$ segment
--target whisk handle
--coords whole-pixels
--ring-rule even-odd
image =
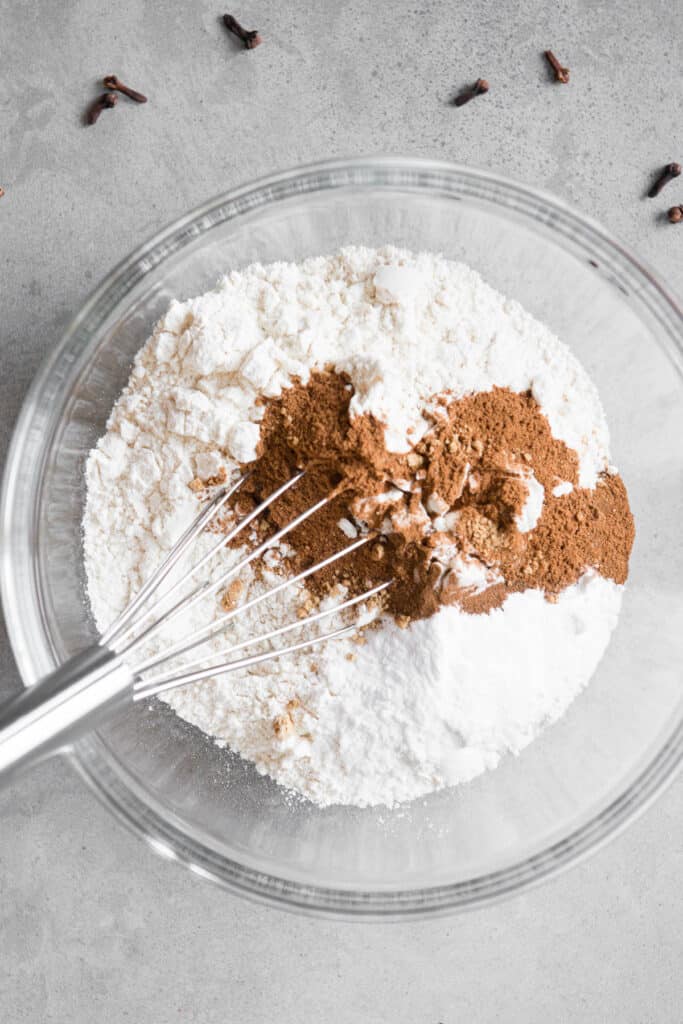
[[[66,745],[120,703],[132,684],[131,673],[118,656],[104,647],[95,646],[71,659],[51,674],[23,691],[0,709],[0,781],[4,781],[20,765],[36,761]]]

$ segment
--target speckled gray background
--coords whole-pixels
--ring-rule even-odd
[[[0,448],[2,455],[33,372],[95,283],[146,236],[209,196],[254,176],[316,158],[378,152],[433,156],[484,167],[551,190],[601,220],[682,290],[683,230],[663,223],[660,212],[683,197],[683,186],[670,186],[658,202],[642,199],[654,168],[682,156],[681,15],[669,0],[607,2],[531,0],[244,2],[235,11],[267,40],[254,54],[239,51],[219,24],[222,9],[205,1],[0,2],[0,218]],[[249,905],[160,860],[112,821],[69,769],[53,761],[24,776],[0,796],[0,1019],[8,1024],[219,1022],[403,1022],[416,1024],[475,1022],[667,1024],[681,1018],[681,819],[683,786],[676,782],[646,815],[594,858],[537,890],[487,910],[448,920],[387,926],[319,922]],[[120,105],[87,130],[80,118],[102,74],[113,71],[150,94],[147,106]],[[457,112],[447,103],[454,90],[481,75],[490,79],[491,93]],[[549,44],[572,67],[570,86],[552,86],[540,53]],[[0,693],[19,686],[5,635],[0,633]]]

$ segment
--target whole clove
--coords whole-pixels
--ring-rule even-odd
[[[226,28],[243,42],[246,49],[252,49],[261,44],[263,40],[257,30],[245,30],[233,16],[228,14],[224,14],[223,19]]]
[[[553,70],[556,81],[563,84],[567,84],[569,82],[570,72],[568,68],[562,66],[554,54],[551,50],[545,50],[543,54]]]
[[[97,100],[93,103],[88,112],[86,119],[89,126],[95,124],[103,110],[114,107],[118,101],[118,95],[114,92],[107,92],[100,95]]]
[[[683,221],[683,205],[672,206],[668,211],[667,215],[669,222],[674,224]]]
[[[487,80],[480,78],[474,84],[460,94],[454,101],[455,107],[460,107],[471,101],[475,96],[486,94],[489,90],[489,84]]]
[[[657,178],[650,189],[647,194],[649,198],[655,198],[660,193],[667,183],[681,175],[681,164],[673,162],[666,165],[659,174]]]
[[[116,75],[106,75],[103,80],[103,84],[107,89],[117,91],[125,95],[136,102],[143,103],[147,103],[147,97],[143,94],[125,85],[118,79]]]

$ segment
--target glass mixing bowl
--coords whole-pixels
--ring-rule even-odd
[[[517,758],[510,757],[493,773],[394,810],[333,807],[325,810],[297,800],[161,705],[133,708],[65,752],[103,801],[160,853],[183,862],[197,874],[266,901],[319,913],[373,917],[420,915],[481,904],[535,883],[594,849],[642,809],[671,777],[683,751],[679,669],[683,661],[683,551],[680,528],[683,517],[683,371],[681,311],[660,281],[597,225],[541,193],[480,171],[413,159],[365,159],[306,166],[223,194],[160,233],[116,268],[86,304],[36,379],[18,423],[6,470],[2,510],[2,585],[6,618],[19,669],[27,686],[91,641],[95,635],[84,594],[80,523],[84,499],[84,462],[129,374],[132,358],[172,298],[197,295],[214,285],[222,272],[256,261],[296,260],[352,243],[376,246],[389,242],[466,261],[498,289],[517,299],[572,347],[600,389],[613,434],[613,457],[628,486],[638,532],[620,625],[590,686],[562,718]]]

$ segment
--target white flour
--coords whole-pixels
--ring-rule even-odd
[[[187,483],[253,458],[259,434],[258,395],[276,396],[295,374],[305,382],[313,368],[334,367],[349,374],[355,387],[352,414],[371,411],[387,422],[387,443],[393,450],[408,450],[427,428],[421,414],[431,396],[448,389],[456,397],[498,385],[521,392],[531,388],[556,435],[579,453],[581,485],[591,487],[608,460],[608,431],[596,391],[573,355],[541,324],[486,285],[474,271],[434,255],[354,248],[299,264],[255,265],[227,277],[215,291],[185,303],[174,303],[136,359],[130,382],[111,414],[106,433],[88,460],[84,542],[91,605],[98,627],[103,630],[128,601],[198,509]],[[506,751],[518,752],[563,711],[592,675],[617,619],[622,587],[588,573],[551,605],[537,590],[514,595],[490,615],[468,616],[452,606],[401,631],[391,620],[368,632],[364,647],[347,639],[167,695],[177,713],[256,763],[258,769],[320,803],[393,804],[466,779],[496,765]],[[240,617],[214,650],[293,619],[303,594],[292,590]],[[213,598],[184,619],[181,632],[189,632],[221,613]],[[544,497],[531,486],[524,528],[533,529]],[[273,721],[287,715],[291,727],[276,737]],[[247,574],[245,599],[262,587]],[[354,526],[340,524],[340,548]],[[319,626],[324,632],[340,621],[335,617]],[[275,582],[278,557],[270,557]]]

